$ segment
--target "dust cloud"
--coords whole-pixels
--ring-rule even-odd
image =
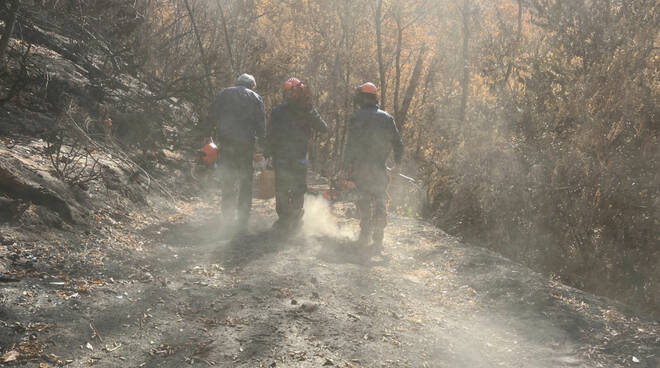
[[[350,239],[354,238],[354,232],[351,228],[339,225],[337,217],[332,213],[330,203],[324,198],[320,196],[306,194],[305,198],[303,222],[302,233],[305,237],[311,237],[326,236],[336,238],[341,238]]]

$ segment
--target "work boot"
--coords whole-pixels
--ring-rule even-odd
[[[376,231],[373,235],[373,242],[371,248],[372,254],[376,256],[378,256],[382,255],[383,247],[383,236],[382,232]]]
[[[232,216],[221,215],[220,223],[218,229],[220,233],[226,234],[230,234],[234,232],[235,230],[236,223],[236,219]]]
[[[361,230],[357,241],[357,245],[362,246],[366,246],[369,244],[370,238],[370,231],[366,230],[362,229],[364,230]]]
[[[238,221],[235,228],[235,232],[234,236],[236,237],[240,237],[248,234],[248,225],[247,221]]]
[[[287,227],[285,226],[285,222],[282,218],[278,218],[273,224],[271,227],[271,231],[276,232],[280,232],[283,228]]]
[[[283,219],[284,218],[278,218],[271,228],[271,235],[274,240],[284,240],[287,236],[288,238],[289,228],[289,223],[288,221]]]
[[[303,221],[304,220],[300,219],[291,224],[289,230],[290,235],[295,235],[301,231],[303,226]]]

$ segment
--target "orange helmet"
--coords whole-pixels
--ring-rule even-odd
[[[297,78],[291,77],[293,78],[290,78],[285,82],[283,87],[285,91],[286,91],[298,88],[298,87],[302,87],[303,83]]]
[[[218,158],[218,155],[219,151],[217,146],[211,141],[204,145],[204,146],[201,150],[203,154],[202,159],[203,162],[207,164],[212,164],[216,162]]]
[[[284,84],[283,88],[285,93],[285,95],[288,100],[295,101],[300,100],[303,96],[303,91],[306,87],[304,83],[302,83],[299,79],[292,77],[287,80]]]
[[[369,94],[376,96],[378,96],[378,92],[377,88],[374,84],[370,82],[366,82],[358,87],[358,92],[362,93]]]

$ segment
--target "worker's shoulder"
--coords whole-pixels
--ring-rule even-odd
[[[388,121],[393,120],[392,115],[385,111],[379,108],[373,107],[375,108],[365,108],[357,110],[353,115],[353,118],[358,120],[361,119],[367,119],[372,120],[375,118],[381,121]]]
[[[250,95],[256,99],[260,102],[263,103],[261,96],[256,92],[251,89],[247,88],[245,88],[246,93]]]
[[[376,110],[376,114],[380,115],[381,116],[385,117],[389,119],[393,119],[393,116],[389,113],[386,111],[379,108]]]
[[[219,94],[221,95],[224,94],[234,93],[239,91],[241,87],[237,86],[231,86],[222,89]]]
[[[274,120],[281,119],[285,113],[286,108],[286,104],[282,103],[272,107],[271,112],[271,119]]]
[[[227,87],[221,90],[221,91],[218,96],[229,95],[241,95],[250,96],[255,98],[261,101],[261,96],[254,91],[246,87],[242,86],[238,85],[240,86],[233,86]]]

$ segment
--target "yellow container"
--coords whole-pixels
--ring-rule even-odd
[[[275,170],[263,170],[265,171],[258,172],[256,178],[256,190],[255,197],[259,199],[270,199],[275,197]]]

